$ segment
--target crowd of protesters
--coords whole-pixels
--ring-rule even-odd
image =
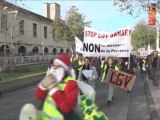
[[[159,77],[160,59],[158,56],[158,51],[153,51],[150,55],[143,57],[139,55],[132,55],[131,53],[130,57],[126,58],[108,57],[85,57],[81,54],[73,53],[72,54],[70,58],[66,56],[66,54],[59,55],[56,59],[51,61],[51,66],[49,67],[49,71],[54,73],[54,77],[52,76],[48,76],[52,78],[47,77],[43,80],[40,83],[37,87],[36,92],[36,96],[40,99],[45,99],[46,104],[44,104],[43,109],[46,113],[46,114],[50,113],[48,110],[49,106],[47,106],[47,102],[52,100],[50,98],[54,98],[54,102],[57,106],[60,112],[57,113],[57,116],[51,116],[52,118],[56,117],[60,118],[63,117],[67,120],[71,118],[72,114],[77,103],[76,104],[78,97],[78,87],[75,81],[76,80],[82,81],[88,84],[94,88],[95,90],[96,86],[96,83],[99,82],[105,83],[107,86],[108,92],[107,99],[107,103],[109,106],[112,102],[114,97],[114,92],[116,88],[113,84],[110,83],[106,80],[107,74],[110,68],[127,73],[135,75],[137,70],[140,70],[140,73],[143,77],[147,75],[149,79],[153,80],[153,84],[156,86],[160,85],[158,80]],[[88,77],[84,73],[85,70],[91,70],[92,74]],[[51,107],[55,109],[55,105]],[[46,97],[49,93],[49,97],[48,96],[46,100]],[[43,117],[42,115],[42,120],[43,120],[44,115]]]
[[[126,73],[135,74],[136,68],[137,70],[138,64],[137,66],[138,59],[136,56],[132,55],[131,54],[130,58],[125,58],[107,57],[83,57],[83,55],[81,54],[72,53],[72,55],[70,59],[72,63],[72,67],[74,70],[76,74],[76,78],[77,80],[81,80],[89,84],[94,88],[96,87],[95,83],[98,81],[106,84],[106,78],[109,68],[126,72]],[[111,84],[107,82],[108,95],[107,98],[107,104],[110,105],[112,100],[113,100],[113,96],[115,87]],[[82,70],[93,70],[93,76],[89,78],[86,78],[84,74],[83,75]]]
[[[159,75],[160,65],[160,57],[158,55],[158,51],[153,51],[152,53],[147,56],[143,57],[140,57],[139,59],[139,63],[141,74],[142,76],[147,75],[148,75],[149,80],[152,80],[153,81],[153,85],[158,86],[159,86],[159,79],[158,81],[160,74]]]

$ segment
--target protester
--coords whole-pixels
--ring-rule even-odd
[[[72,52],[70,60],[72,64],[73,65],[76,59],[76,55],[77,54],[73,53]]]
[[[110,83],[109,83],[110,82],[106,80],[106,78],[109,68],[116,69],[114,70],[119,70],[119,69],[114,62],[112,57],[109,57],[108,60],[109,61],[105,64],[104,71],[102,78],[101,82],[102,81],[103,82],[107,81],[108,82],[108,96],[107,101],[108,99],[107,104],[110,105],[112,100],[113,100],[114,88],[114,86]]]
[[[47,118],[48,116],[53,118],[60,118],[62,117],[61,114],[63,115],[65,120],[80,120],[77,118],[79,118],[74,111],[75,108],[77,103],[78,96],[79,90],[78,86],[76,82],[72,77],[68,75],[69,69],[71,65],[71,63],[69,58],[66,53],[62,53],[55,59],[50,70],[49,72],[48,70],[48,76],[42,80],[36,89],[35,94],[37,98],[38,99],[44,101],[44,103],[42,107],[42,110],[44,114],[40,116],[40,120],[48,120]],[[56,107],[60,112],[59,114],[56,110]],[[77,117],[72,117],[75,116]]]
[[[100,79],[101,73],[101,62],[100,57],[93,57],[91,64],[95,67],[98,74],[98,79]]]
[[[84,63],[82,54],[80,54],[79,53],[78,58],[76,58],[72,66],[75,71],[76,77],[77,80],[78,78],[79,72],[81,68]]]
[[[146,61],[146,65],[148,77],[150,80],[154,80],[150,77],[152,77],[151,72],[152,64],[151,66],[152,60],[153,52],[147,56]]]
[[[95,88],[95,83],[98,77],[98,74],[95,67],[92,65],[91,64],[90,59],[87,57],[85,57],[84,64],[80,70],[79,77],[78,75],[78,80],[83,80],[85,82],[89,84],[94,88]],[[92,72],[92,76],[87,78],[83,72],[85,70],[91,70]]]
[[[158,56],[158,51],[154,51],[152,57],[151,56],[151,61],[150,62],[152,63],[150,63],[152,67],[151,68],[151,75],[152,77],[151,78],[153,79],[153,83],[155,86],[159,86],[159,79],[158,81],[160,74],[159,75],[160,63],[160,58]]]

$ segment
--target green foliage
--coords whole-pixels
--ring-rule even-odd
[[[153,26],[148,26],[144,21],[140,21],[135,27],[133,32],[132,35],[132,39],[131,41],[134,49],[137,50],[139,48],[143,47],[147,48],[147,45],[150,44],[153,49],[157,46],[155,46],[156,40],[156,28]]]
[[[76,6],[71,6],[71,7],[66,14],[66,16],[65,20],[62,20],[58,19],[53,22],[55,30],[54,28],[54,35],[53,35],[55,39],[56,40],[60,41],[61,40],[65,41],[63,40],[69,41],[73,43],[74,43],[75,37],[76,35],[79,39],[83,40],[83,36],[84,26],[89,26],[91,22],[89,21],[90,22],[85,22],[85,16],[81,13],[78,12],[78,8],[74,7]]]
[[[125,12],[129,14],[134,17],[134,18],[139,16],[145,12],[147,13],[149,8],[150,3],[155,3],[159,4],[160,2],[160,0],[152,0],[154,1],[146,0],[114,0],[113,3],[114,6],[117,6],[119,11],[121,12]],[[157,5],[156,7],[158,12],[160,12],[160,5]]]
[[[53,36],[55,40],[61,40],[59,41],[63,40],[67,40],[68,42],[68,36],[69,34],[68,27],[64,20],[59,19],[55,19],[57,20],[53,21],[54,29],[55,27],[54,35]]]
[[[71,7],[67,13],[66,16],[66,24],[68,25],[70,33],[70,40],[73,41],[74,41],[76,35],[79,39],[83,40],[83,36],[84,26],[89,26],[91,22],[85,22],[85,17],[84,15],[79,13],[78,10],[79,9],[74,6],[71,6]]]

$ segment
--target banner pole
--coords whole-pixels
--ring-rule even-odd
[[[130,54],[130,57],[128,59],[128,70],[130,69],[130,65],[131,61],[130,63],[131,59],[130,61],[131,56]]]

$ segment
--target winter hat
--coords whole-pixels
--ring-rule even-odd
[[[65,70],[69,70],[70,66],[71,66],[71,62],[69,56],[65,53],[63,53],[59,55],[54,61],[54,63],[58,63],[59,64],[63,67],[64,67]]]

